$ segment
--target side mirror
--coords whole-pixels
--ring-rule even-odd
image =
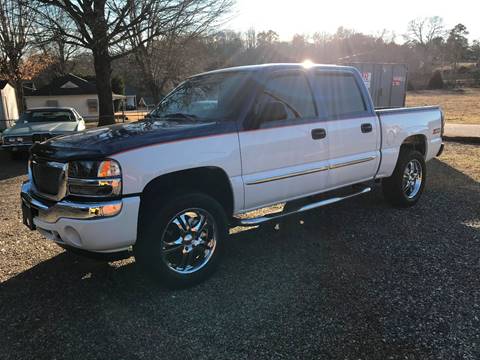
[[[264,122],[280,120],[284,120],[288,118],[288,114],[285,106],[282,102],[276,101],[272,101],[264,103],[260,107],[259,112],[256,118],[256,122],[258,125]]]

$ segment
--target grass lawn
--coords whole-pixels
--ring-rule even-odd
[[[446,116],[446,121],[450,123],[471,124],[480,124],[480,88],[467,88],[462,91],[442,90],[433,90],[411,91],[407,93],[406,106],[440,105],[444,111]]]

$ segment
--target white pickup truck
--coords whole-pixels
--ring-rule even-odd
[[[427,170],[425,163],[442,152],[443,115],[439,107],[405,108],[376,111],[359,73],[353,67],[292,64],[268,64],[224,69],[195,75],[178,85],[144,121],[87,130],[77,134],[55,138],[33,145],[29,164],[29,180],[23,184],[21,194],[24,223],[65,248],[90,253],[123,253],[132,249],[137,262],[171,286],[187,286],[199,282],[212,273],[220,259],[229,228],[236,226],[254,226],[292,214],[322,206],[370,191],[373,184],[381,182],[386,199],[395,206],[406,207],[416,204],[423,192]],[[247,217],[250,211],[285,202],[284,211],[256,217]]]

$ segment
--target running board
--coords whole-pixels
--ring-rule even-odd
[[[234,218],[234,226],[254,226],[258,225],[294,214],[299,213],[317,208],[338,202],[347,199],[363,194],[367,193],[371,191],[371,187],[365,187],[359,191],[346,195],[342,196],[338,196],[318,201],[302,206],[297,209],[292,210],[284,212],[284,211],[263,216],[254,218]]]

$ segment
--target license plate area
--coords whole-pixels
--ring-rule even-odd
[[[30,230],[34,230],[37,228],[36,227],[33,221],[33,218],[38,215],[38,211],[30,206],[22,200],[22,214],[23,224],[29,228]]]

